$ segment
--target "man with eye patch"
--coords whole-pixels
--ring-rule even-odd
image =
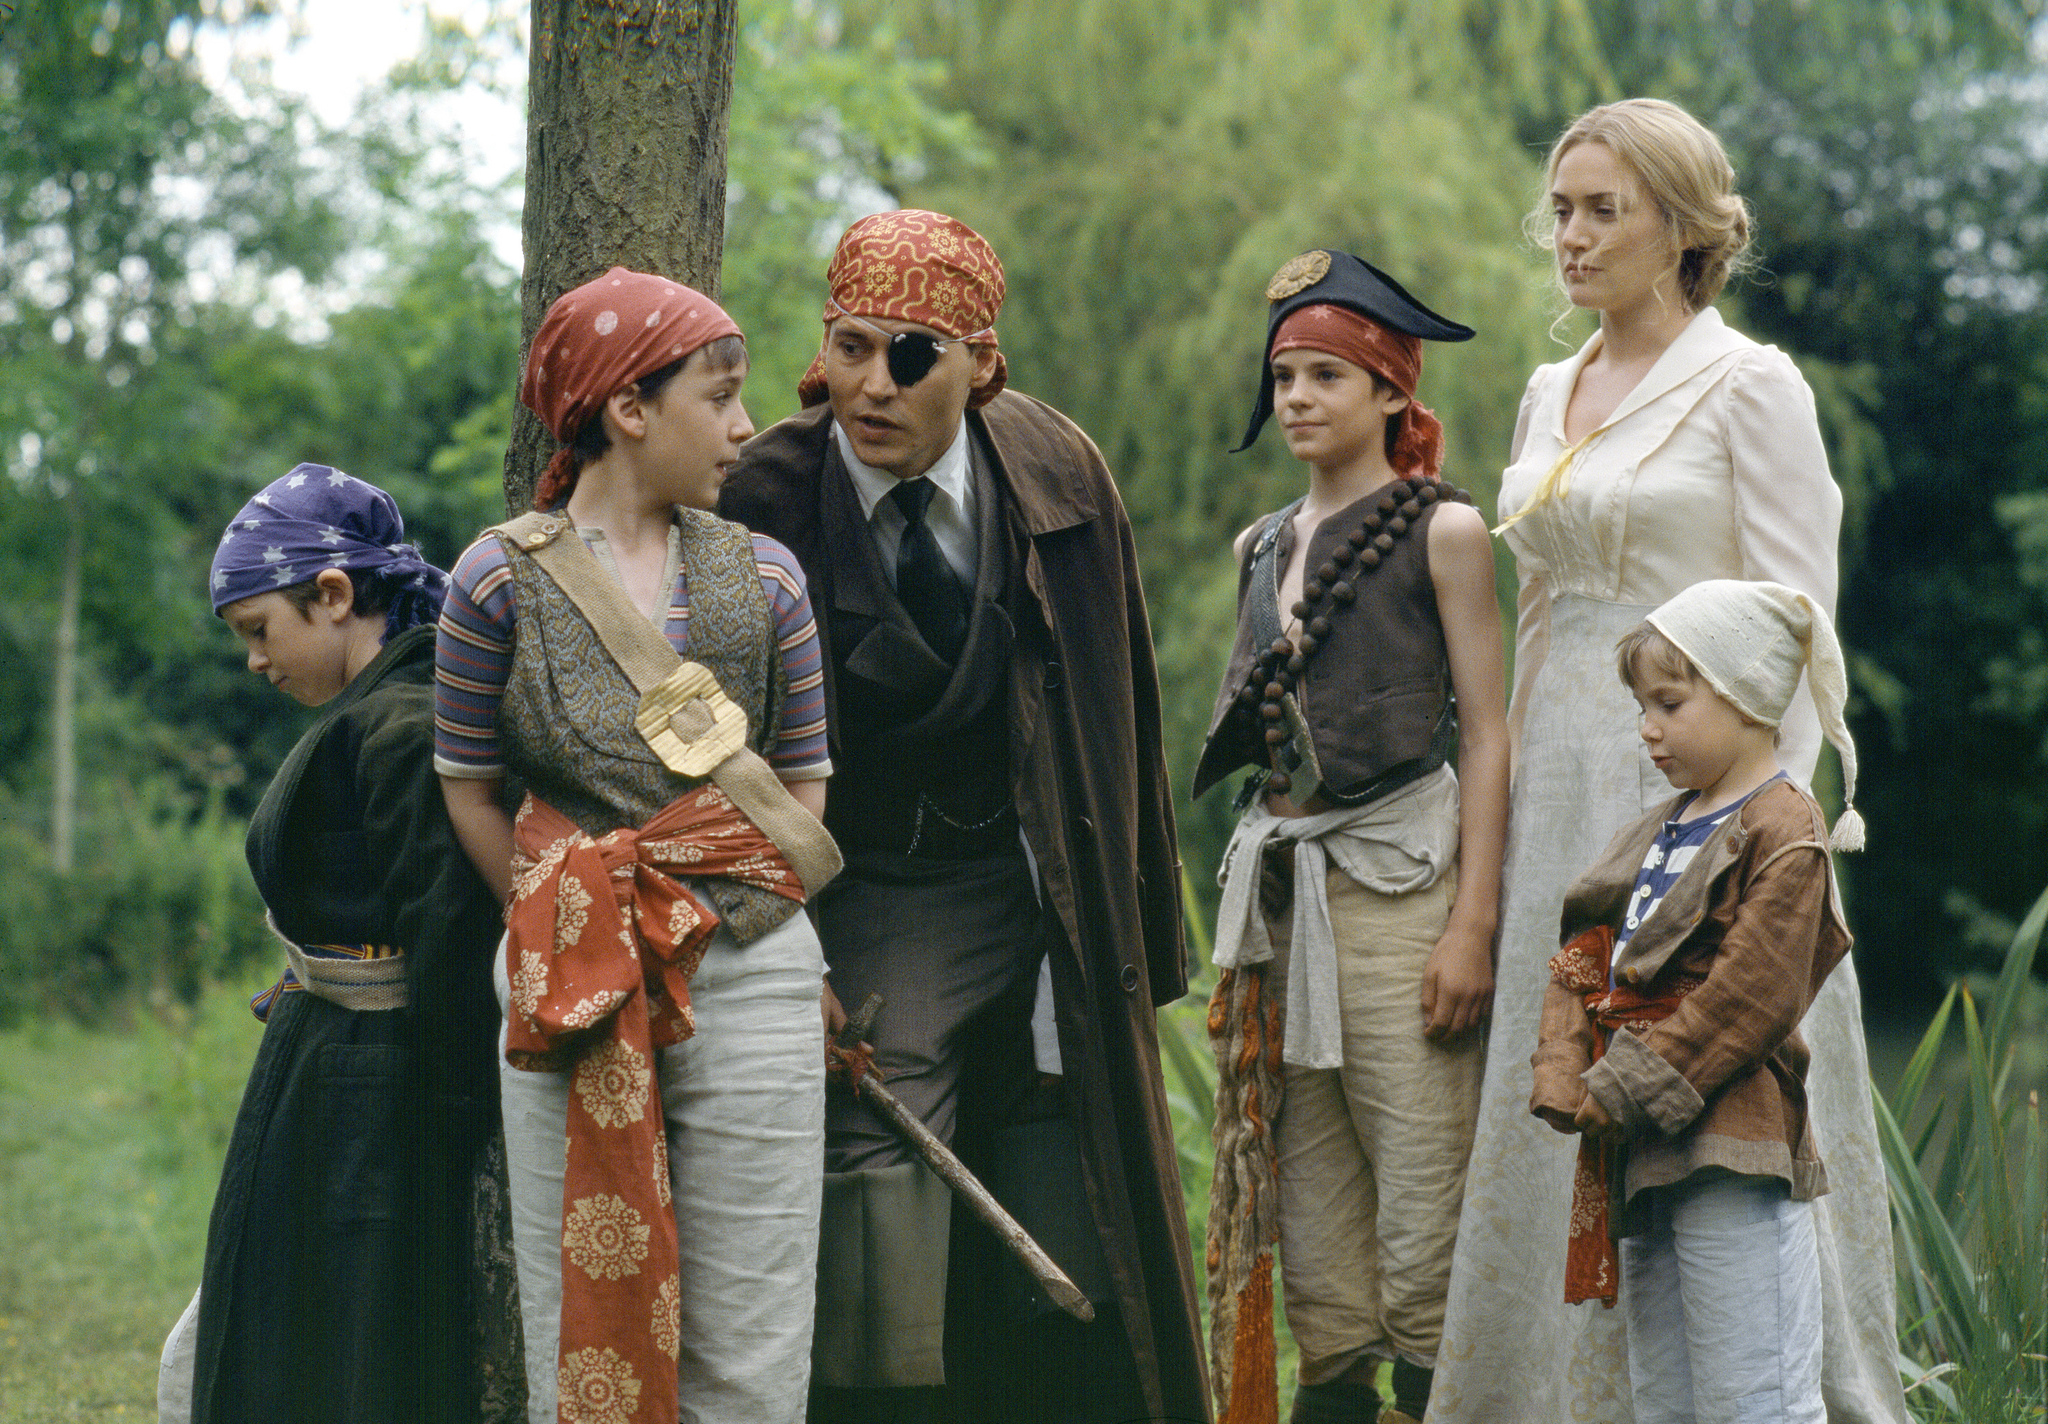
[[[843,1080],[828,1093],[824,1209],[810,1409],[812,1424],[1184,1420],[1209,1418],[1183,1203],[1160,1069],[1154,1008],[1186,991],[1179,869],[1162,751],[1154,660],[1128,520],[1102,457],[1085,434],[1049,406],[1010,390],[996,331],[1005,278],[991,245],[957,218],[912,209],[863,218],[842,237],[827,273],[823,347],[799,388],[806,409],[751,441],[725,483],[720,512],[784,542],[803,564],[819,619],[834,779],[825,814],[847,868],[813,907],[826,951],[828,1020],[879,991],[885,1002],[869,1038],[889,1087],[959,1153],[1094,1303],[1087,1326],[1062,1314]]]

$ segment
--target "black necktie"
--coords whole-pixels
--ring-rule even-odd
[[[924,517],[936,490],[928,478],[901,481],[889,493],[906,520],[896,559],[897,595],[929,647],[945,661],[956,662],[966,636],[969,594],[942,552]]]

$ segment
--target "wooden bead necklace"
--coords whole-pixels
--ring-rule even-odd
[[[1236,700],[1239,721],[1262,725],[1269,759],[1288,740],[1282,699],[1294,690],[1306,667],[1329,637],[1332,615],[1356,602],[1356,580],[1378,568],[1427,507],[1441,500],[1471,505],[1471,494],[1446,483],[1418,477],[1396,481],[1381,494],[1361,523],[1304,582],[1301,599],[1290,610],[1303,629],[1297,641],[1282,635],[1260,654]],[[1284,795],[1292,788],[1289,773],[1276,768],[1266,779],[1266,789]]]

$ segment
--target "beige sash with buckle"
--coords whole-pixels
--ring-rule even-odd
[[[711,779],[780,850],[811,898],[840,871],[844,862],[828,830],[792,796],[765,761],[746,744],[747,718],[705,666],[683,659],[668,640],[631,603],[623,587],[607,574],[565,515],[530,512],[486,530],[504,537],[534,561],[590,623],[603,645],[641,696],[635,727],[663,764],[681,776]]]

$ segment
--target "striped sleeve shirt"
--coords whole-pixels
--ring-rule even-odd
[[[1760,790],[1761,786],[1719,810],[1688,820],[1675,817],[1665,822],[1646,852],[1611,952],[1610,964],[1617,960],[1637,929],[1647,920],[1720,826]],[[1679,816],[1699,799],[1696,791],[1679,809]],[[1782,771],[1762,784],[1767,785],[1785,778]],[[1610,966],[1609,987],[1614,988],[1614,971]]]
[[[486,534],[466,550],[454,567],[437,637],[434,745],[436,772],[459,779],[490,779],[503,775],[503,759],[497,738],[498,711],[511,670],[517,623],[514,589],[504,550],[496,536]],[[830,775],[820,644],[804,577],[795,557],[777,541],[756,533],[752,538],[757,570],[772,607],[788,690],[775,743],[766,756],[771,768],[783,781],[820,780]],[[690,612],[687,568],[678,568],[664,631],[677,653],[687,656]]]

